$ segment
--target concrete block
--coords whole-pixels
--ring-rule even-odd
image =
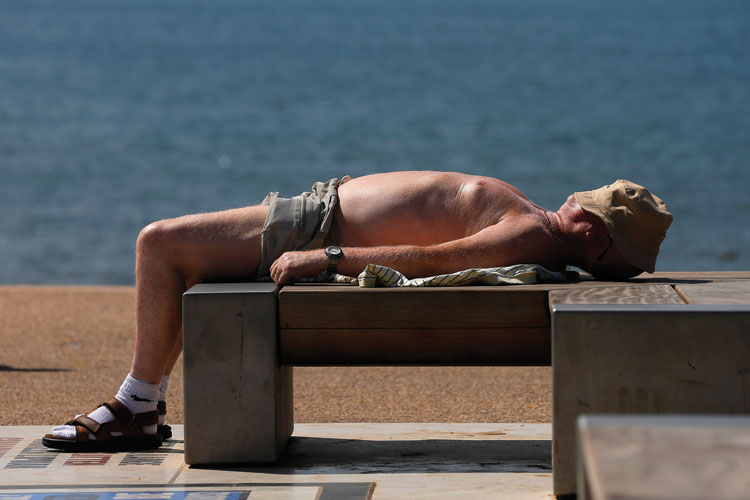
[[[575,429],[577,416],[584,413],[608,413],[743,414],[750,413],[750,306],[634,305],[557,305],[552,308],[553,375],[553,449],[554,493],[559,495],[576,493],[576,450]]]
[[[734,499],[747,498],[750,487],[750,417],[743,416],[633,415],[585,415],[578,418],[578,500],[610,500],[625,498],[649,498],[666,500],[701,499]]]
[[[293,430],[292,367],[280,367],[278,348],[277,285],[270,283],[243,283],[239,284],[198,284],[183,295],[183,334],[185,463],[202,464],[247,462],[257,463],[272,462],[277,459]]]

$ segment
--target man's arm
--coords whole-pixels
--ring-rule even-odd
[[[549,255],[549,243],[543,232],[538,231],[538,225],[524,221],[520,222],[504,221],[467,237],[431,246],[412,246],[348,247],[343,249],[344,256],[338,261],[338,272],[345,275],[356,276],[370,263],[386,266],[397,270],[409,278],[430,276],[458,271],[474,267],[493,267],[524,263],[542,263]],[[282,284],[291,282],[296,277],[316,275],[326,270],[329,261],[323,249],[309,251],[287,252],[274,262],[271,268],[271,277],[276,282]]]

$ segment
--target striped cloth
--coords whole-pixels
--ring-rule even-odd
[[[334,282],[354,284],[364,288],[381,287],[426,287],[449,286],[478,285],[505,285],[547,283],[554,282],[574,281],[578,279],[578,273],[570,271],[560,272],[554,272],[536,264],[522,264],[504,267],[486,268],[474,268],[447,274],[429,277],[409,279],[399,272],[391,268],[370,263],[356,278],[337,274],[329,279]]]

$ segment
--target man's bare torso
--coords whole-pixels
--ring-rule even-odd
[[[339,203],[334,212],[334,231],[344,255],[338,262],[338,273],[354,276],[370,263],[379,264],[397,269],[408,277],[432,276],[474,267],[493,267],[527,263],[536,263],[553,270],[562,269],[564,265],[554,214],[550,215],[511,185],[493,178],[446,172],[396,172],[356,178],[338,186]],[[284,252],[271,266],[271,277],[278,283],[286,283],[298,276],[310,276],[325,271],[330,261],[322,250]]]
[[[430,245],[464,238],[498,223],[539,225],[543,224],[544,211],[511,185],[493,178],[448,172],[431,172],[413,171],[370,175],[353,179],[339,187],[339,205],[334,220],[342,246],[410,245]]]

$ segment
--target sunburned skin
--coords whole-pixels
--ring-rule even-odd
[[[341,246],[431,245],[466,237],[505,220],[519,215],[537,212],[541,209],[532,203],[519,191],[507,183],[492,178],[445,172],[396,172],[384,174],[377,174],[353,179],[339,187],[339,202],[334,219],[337,234],[341,237]]]
[[[427,276],[456,271],[472,267],[492,267],[533,262],[557,271],[564,267],[559,245],[553,232],[558,223],[555,214],[549,214],[511,185],[493,178],[446,172],[396,172],[355,178],[339,186],[339,203],[334,216],[335,232],[344,251],[344,257],[339,262],[339,273],[356,275],[369,263],[377,263],[398,269],[408,277]],[[327,259],[322,251],[286,252],[271,266],[271,278],[280,283],[285,283],[297,276],[313,275],[326,269]]]

